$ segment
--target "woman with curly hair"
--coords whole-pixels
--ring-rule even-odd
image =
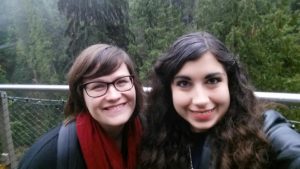
[[[176,40],[163,57],[159,58],[155,65],[152,80],[152,90],[149,94],[146,113],[147,123],[142,143],[139,165],[141,169],[221,169],[260,169],[273,168],[290,169],[300,167],[300,135],[292,129],[287,120],[277,112],[272,110],[264,111],[262,106],[256,98],[245,73],[239,64],[236,57],[226,48],[224,44],[212,35],[205,32],[198,32],[185,35]]]

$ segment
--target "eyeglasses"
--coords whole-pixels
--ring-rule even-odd
[[[115,80],[111,82],[96,81],[92,82],[85,83],[81,85],[82,89],[83,87],[88,96],[95,98],[100,97],[106,94],[108,90],[110,84],[112,84],[116,90],[120,92],[124,92],[130,90],[133,86],[133,76],[129,75],[130,76],[124,76],[120,77]]]

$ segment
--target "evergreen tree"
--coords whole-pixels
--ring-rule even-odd
[[[59,9],[61,13],[65,14],[68,20],[68,26],[66,30],[66,33],[70,40],[68,47],[68,55],[73,58],[83,49],[89,45],[96,43],[107,43],[116,45],[122,48],[127,49],[129,42],[130,38],[132,38],[132,34],[129,30],[129,26],[128,19],[129,21],[128,10],[128,4],[127,0],[59,0],[58,5]]]
[[[46,83],[51,84],[61,82],[64,77],[64,72],[61,71],[65,69],[66,56],[63,53],[65,43],[65,39],[61,38],[63,31],[62,26],[64,25],[62,18],[58,18],[58,13],[52,13],[56,2],[43,0],[21,0],[15,14],[15,23],[12,32],[14,32],[17,39],[16,48],[16,70],[15,68],[12,81],[20,83]],[[61,63],[57,66],[60,61]]]
[[[162,54],[170,44],[172,42],[179,36],[185,32],[185,27],[182,21],[182,16],[180,10],[177,5],[165,0],[153,0],[149,1],[145,0],[132,0],[130,4],[131,18],[131,29],[135,35],[135,41],[130,44],[129,50],[130,54],[134,56],[138,69],[140,75],[142,79],[146,83],[148,73],[152,68],[152,66],[157,57]]]
[[[239,55],[241,60],[245,65],[255,86],[258,90],[269,91],[278,91],[295,92],[300,91],[299,80],[300,65],[299,28],[299,10],[291,11],[291,0],[279,0],[275,1],[267,0],[234,0],[230,1],[212,0],[201,0],[198,5],[200,8],[197,14],[197,27],[201,30],[207,30],[218,36],[222,40],[230,47],[232,51]]]
[[[0,83],[8,83],[9,80],[11,76],[11,72],[13,71],[14,67],[15,58],[14,45],[15,45],[14,38],[11,38],[9,31],[12,20],[11,14],[9,8],[10,10],[11,5],[9,0],[4,0],[1,5],[0,8],[0,59]]]

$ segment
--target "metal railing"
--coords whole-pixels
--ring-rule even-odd
[[[11,90],[17,90],[36,91],[56,91],[61,92],[59,91],[66,92],[68,89],[68,85],[39,85],[19,84],[1,84],[0,87],[0,91],[2,90],[6,91]],[[298,94],[294,93],[290,93],[270,92],[260,92],[259,91],[255,92],[255,94],[258,98],[275,101],[282,102],[296,103],[300,103],[300,93]],[[149,91],[152,89],[149,87],[143,87],[144,91]]]

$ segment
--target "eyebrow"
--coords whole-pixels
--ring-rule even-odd
[[[179,76],[175,76],[173,79],[173,80],[178,79],[190,80],[192,78],[187,77],[189,76],[180,75]]]
[[[205,79],[209,79],[217,76],[225,76],[225,73],[215,72],[217,73],[211,73],[205,76]]]
[[[115,81],[120,78],[129,76],[133,76],[129,74],[127,75],[120,75],[114,78],[115,79],[111,81],[101,80],[103,79],[92,80],[88,82],[82,83],[85,84],[98,82],[105,83],[110,83]]]
[[[217,76],[224,76],[227,74],[219,72],[214,72],[216,73],[210,73],[205,76],[205,79],[209,79]],[[175,76],[173,80],[178,79],[190,80],[192,79],[188,76],[184,75],[179,75]]]

